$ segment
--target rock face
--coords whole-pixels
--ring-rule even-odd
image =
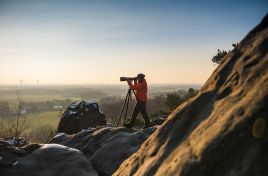
[[[90,127],[94,127],[99,126],[106,125],[106,121],[105,116],[100,110],[99,106],[98,105],[95,101],[82,101],[78,103],[74,103],[69,106],[63,114],[59,123],[58,127],[57,132],[60,133],[74,134],[79,132],[84,129],[86,129]]]
[[[138,151],[125,161],[113,175],[169,175],[192,176],[205,176],[209,175],[222,176],[243,176],[250,175],[261,176],[268,175],[268,136],[266,131],[268,112],[268,16],[266,16],[261,23],[246,36],[235,49],[226,55],[224,60],[214,72],[203,87],[197,96],[189,100],[177,108],[168,118],[161,127],[146,140]]]
[[[42,176],[53,175],[70,176],[77,175],[86,176],[91,175],[93,176],[98,174],[92,167],[90,163],[86,158],[80,151],[57,144],[42,144],[44,145],[35,146],[34,148],[33,144],[31,147],[27,146],[28,150],[30,148],[32,149],[28,151],[28,154],[25,149],[12,148],[12,146],[8,146],[5,153],[2,157],[2,161],[7,158],[14,160],[8,165],[1,165],[3,166],[1,170],[1,175],[6,176],[20,176],[18,175],[37,176],[35,175]],[[15,150],[18,155],[17,157],[14,152]],[[3,148],[0,149],[3,151]],[[17,153],[20,151],[20,154]],[[24,154],[27,153],[27,155]]]
[[[78,149],[83,153],[92,164],[95,170],[101,175],[111,175],[119,167],[121,163],[129,157],[138,150],[141,145],[156,129],[156,127],[153,127],[142,130],[131,129],[127,128],[119,128],[107,127],[105,128],[98,128],[94,129],[84,130],[79,133],[75,135],[71,135],[61,134],[57,135],[51,142],[54,143],[58,143],[70,147]]]

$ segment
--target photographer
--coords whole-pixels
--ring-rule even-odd
[[[147,83],[145,79],[145,75],[141,73],[137,75],[137,79],[134,79],[134,85],[133,85],[131,80],[129,79],[127,79],[128,84],[131,89],[135,91],[136,100],[137,100],[136,104],[132,113],[132,115],[131,120],[129,124],[124,124],[125,127],[130,128],[134,125],[136,119],[139,112],[141,113],[145,122],[145,126],[144,128],[150,127],[151,126],[149,118],[147,112],[146,108],[147,96]]]

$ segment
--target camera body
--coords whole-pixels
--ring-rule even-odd
[[[134,80],[137,80],[137,77],[120,77],[120,81]]]

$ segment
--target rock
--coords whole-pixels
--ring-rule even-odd
[[[65,133],[59,133],[55,135],[50,142],[51,143],[61,143],[65,141],[69,138],[69,135]]]
[[[119,166],[123,161],[129,157],[138,150],[140,146],[157,128],[153,127],[142,130],[126,128],[120,128],[106,127],[104,128],[99,128],[84,130],[79,133],[75,135],[69,135],[69,137],[64,140],[57,140],[57,138],[53,139],[53,142],[57,142],[63,145],[67,146],[81,150],[88,159],[92,164],[95,170],[101,175],[111,175]]]
[[[106,121],[105,116],[101,111],[98,105],[95,101],[82,101],[78,103],[74,103],[69,106],[63,114],[60,120],[57,130],[58,133],[74,134],[79,132],[84,129],[86,129],[90,127],[94,127],[99,126],[106,125]]]
[[[15,147],[14,145],[10,144],[10,141],[4,141],[0,140],[0,168],[1,170],[9,167],[14,165],[13,164],[19,159],[28,155],[41,146],[38,144],[30,144],[23,147]]]
[[[159,125],[163,124],[166,119],[167,119],[168,115],[160,115],[158,116],[157,116],[151,119],[151,125],[156,126],[154,125]]]
[[[16,137],[12,137],[8,138],[5,138],[4,141],[11,145],[15,145],[16,147],[20,147],[30,144],[29,140],[23,137],[15,138]]]
[[[267,133],[268,101],[268,16],[266,16],[261,23],[246,36],[235,49],[226,55],[223,61],[214,72],[202,88],[198,95],[179,106],[157,130],[144,142],[139,150],[121,164],[119,168],[113,175],[168,175],[191,176],[205,176],[209,175],[222,176],[238,176],[253,175],[260,176],[268,175],[268,137]]]
[[[92,167],[90,163],[86,158],[80,151],[64,146],[57,144],[43,144],[42,146],[30,154],[24,157],[19,158],[10,166],[4,169],[1,175],[6,176],[20,176],[18,175],[37,176],[35,175],[42,176],[55,175],[68,176],[72,176],[77,175],[82,176],[86,176],[90,175],[91,176],[98,175]]]

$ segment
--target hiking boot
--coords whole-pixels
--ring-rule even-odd
[[[132,127],[131,124],[124,124],[123,126],[127,128],[131,128]]]

